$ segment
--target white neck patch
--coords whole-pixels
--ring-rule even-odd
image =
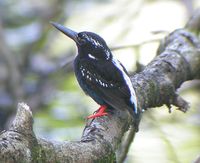
[[[96,60],[98,59],[91,54],[88,54],[88,57],[92,59]]]

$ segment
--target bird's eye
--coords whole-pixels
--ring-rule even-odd
[[[86,35],[83,33],[79,33],[78,36],[78,41],[80,45],[82,45],[86,43]]]
[[[83,38],[78,37],[78,42],[82,45],[86,43],[86,40]]]

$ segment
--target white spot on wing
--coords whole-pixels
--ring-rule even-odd
[[[115,66],[119,69],[123,76],[128,87],[130,91],[131,97],[130,96],[130,101],[134,104],[135,108],[135,112],[137,115],[137,102],[136,95],[134,90],[130,79],[128,75],[125,73],[123,68],[120,63],[117,59],[113,58],[112,61]]]

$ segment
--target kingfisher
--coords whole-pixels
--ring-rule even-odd
[[[86,31],[80,32],[76,32],[60,24],[54,22],[50,22],[53,26],[70,38],[75,42],[78,50],[78,54],[74,61],[74,67],[75,75],[80,86],[87,96],[88,94],[96,103],[100,105],[99,109],[92,115],[86,117],[89,119],[108,115],[106,109],[108,108],[127,110],[133,118],[133,123],[137,130],[138,128],[140,111],[137,106],[137,100],[135,91],[132,84],[128,73],[124,66],[112,55],[111,51],[102,37],[101,37],[95,33]]]

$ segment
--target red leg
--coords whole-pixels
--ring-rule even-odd
[[[99,117],[106,115],[107,115],[109,114],[105,112],[105,108],[106,110],[107,106],[103,105],[101,106],[100,107],[96,112],[96,113],[87,117],[87,119],[89,119]]]

